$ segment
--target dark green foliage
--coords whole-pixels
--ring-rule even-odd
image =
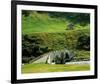
[[[89,61],[90,59],[90,51],[82,50],[76,50],[74,51],[75,57],[74,55],[73,61]]]
[[[79,24],[79,22],[82,26],[86,26],[85,25],[90,23],[90,14],[88,13],[76,13],[66,12],[68,13],[64,12],[46,12],[52,17],[56,17],[63,18],[70,21],[71,23],[75,24]]]
[[[75,29],[74,28],[74,24],[71,23],[67,25],[66,30],[70,29],[69,30]]]
[[[54,60],[52,61],[55,62],[57,64],[65,64],[67,62],[71,61],[72,57],[71,55],[71,59],[68,53],[66,52],[67,53],[61,52],[61,56],[55,56]]]
[[[65,56],[64,60],[65,58],[65,62],[67,62],[71,61],[74,55],[70,57],[68,53],[66,53]],[[72,55],[71,53],[70,55]]]
[[[69,17],[68,21],[69,19],[69,21],[74,23],[75,24],[79,24],[79,22],[82,26],[86,26],[85,25],[90,23],[90,14],[86,13],[85,14],[83,13],[70,13],[67,15],[67,19]]]
[[[69,30],[69,32],[65,33],[66,44],[68,49],[80,49],[82,47],[82,49],[86,49],[86,50],[89,50],[89,47],[88,46],[90,46],[90,32],[89,29],[84,29],[84,30],[82,29],[82,30],[71,30],[71,31]],[[86,45],[87,49],[85,48]],[[82,46],[84,46],[82,47]],[[80,47],[80,48],[79,47]],[[84,48],[83,48],[84,47]]]
[[[88,35],[80,35],[78,39],[77,46],[78,49],[90,50],[90,36]]]
[[[22,10],[22,15],[25,15],[23,16],[28,17],[30,13],[30,11],[24,10]]]
[[[65,64],[65,60],[66,58],[64,54],[65,53],[61,53],[60,64]]]
[[[29,63],[31,59],[30,57],[25,58],[27,57],[23,57],[22,59],[22,63]]]
[[[54,61],[56,64],[60,64],[61,62],[60,57],[58,56],[56,56],[54,60]]]
[[[29,61],[29,58],[22,58],[22,63],[29,63],[30,59]]]
[[[22,62],[24,63],[28,62],[32,59],[29,58],[33,58],[39,56],[44,53],[49,51],[48,47],[44,46],[46,47],[41,47],[40,45],[42,41],[42,40],[35,36],[27,35],[23,35],[22,38],[22,57],[23,55],[22,59],[23,57]]]
[[[22,38],[22,56],[25,57],[37,57],[47,52],[57,50],[65,49],[65,48],[69,50],[77,50],[77,49],[81,50],[79,49],[84,50],[89,50],[90,48],[90,39],[89,30],[87,29],[83,29],[85,30],[70,30],[66,32],[62,33],[35,33],[31,35],[23,35]],[[62,62],[61,60],[63,60],[63,53],[62,55],[61,53],[62,57],[62,58],[57,57],[58,61],[56,62],[59,63],[63,63],[63,61]],[[70,60],[65,60],[68,61]],[[60,59],[60,61],[59,60]]]

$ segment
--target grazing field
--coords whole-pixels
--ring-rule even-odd
[[[29,73],[39,73],[52,72],[61,72],[74,71],[85,71],[90,70],[90,65],[88,64],[67,64],[69,65],[65,64],[53,64],[55,65],[49,64],[24,64],[26,65],[22,65],[22,74]]]

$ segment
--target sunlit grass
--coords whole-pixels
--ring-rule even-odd
[[[22,65],[22,71],[23,75],[25,73],[39,73],[52,72],[62,72],[75,71],[85,71],[90,70],[90,65],[88,64],[67,64],[69,65],[65,64],[54,64],[56,65],[48,64],[24,64],[26,65]]]
[[[45,14],[41,14],[34,12],[34,13],[27,17],[23,16],[22,19],[22,33],[25,34],[30,34],[34,33],[47,32],[51,33],[54,32],[66,32],[67,30],[66,31],[67,27],[67,25],[70,23],[68,21],[61,18],[51,18],[49,15]],[[86,28],[87,30],[87,27],[89,28],[89,26],[88,26],[87,26],[83,28],[84,27],[80,26],[80,24],[74,24],[75,28],[73,29],[83,29]]]

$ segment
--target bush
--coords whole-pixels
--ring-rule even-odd
[[[74,55],[72,54],[74,53],[68,52],[62,52],[61,51],[60,56],[56,55],[53,61],[54,62],[57,64],[65,64],[67,62],[71,61]]]
[[[22,38],[22,53],[23,59],[25,57],[29,57],[29,58],[34,56],[35,57],[39,56],[44,53],[49,51],[50,49],[49,50],[47,46],[41,46],[42,40],[34,35],[30,36],[32,35],[23,35]],[[24,59],[23,61],[28,62],[28,59]]]
[[[85,46],[86,45],[86,46],[89,45],[87,46],[91,45],[89,43],[90,34],[90,30],[88,29],[84,29],[80,30],[68,30],[70,31],[65,33],[66,44],[68,49],[79,49],[78,46],[82,46],[78,44],[81,44]],[[86,48],[81,48],[84,49]],[[80,38],[81,38],[81,39],[80,40]],[[86,44],[86,43],[87,43],[88,44]]]
[[[28,58],[22,58],[22,63],[30,63],[28,62],[32,59]]]
[[[83,35],[78,38],[77,47],[79,49],[90,50],[90,36],[86,35]]]
[[[75,52],[74,50],[75,58],[74,56],[73,61],[89,61],[90,59],[90,51],[82,50],[76,50]]]
[[[28,17],[31,11],[23,10],[22,12],[22,16],[23,15],[26,17]]]

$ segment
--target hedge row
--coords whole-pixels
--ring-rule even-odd
[[[36,57],[46,52],[52,51],[55,50],[67,49],[70,50],[88,50],[89,52],[90,48],[90,33],[89,29],[81,29],[83,30],[79,29],[81,30],[69,30],[65,32],[61,33],[45,33],[47,32],[41,33],[35,33],[28,35],[23,35],[22,38],[23,39],[22,42],[22,51],[23,57]]]

